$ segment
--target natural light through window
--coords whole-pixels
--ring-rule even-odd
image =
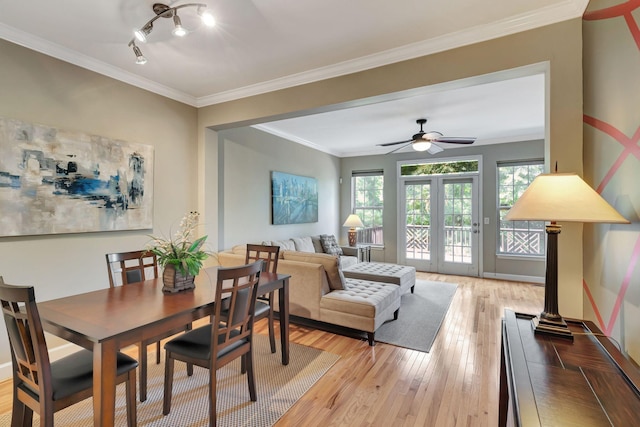
[[[508,211],[537,175],[543,172],[544,166],[543,161],[529,161],[531,162],[503,163],[498,165],[498,209],[499,215],[498,246],[498,254],[518,255],[541,256],[545,254],[545,226],[544,221],[508,221],[504,219]]]

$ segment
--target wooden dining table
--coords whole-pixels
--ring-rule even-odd
[[[38,308],[45,331],[93,351],[93,392],[94,426],[114,427],[116,383],[116,354],[121,348],[156,336],[194,321],[213,314],[215,301],[215,286],[217,279],[217,267],[202,269],[196,280],[196,288],[172,294],[162,292],[162,278],[75,295],[38,303]],[[262,272],[260,277],[258,292],[261,296],[273,290],[278,290],[282,364],[287,366],[289,358],[289,275]]]

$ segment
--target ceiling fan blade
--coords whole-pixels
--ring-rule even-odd
[[[426,151],[429,153],[433,155],[441,152],[445,150],[444,149],[436,144],[432,143],[430,148]]]
[[[400,146],[391,151],[390,151],[384,154],[391,154],[404,148],[409,145],[414,141],[412,140],[408,141],[402,141],[405,142],[405,145]],[[399,143],[395,143],[395,144],[399,144],[400,142]]]
[[[440,137],[438,138],[433,141],[441,143],[462,144],[471,144],[475,142],[476,138],[470,137]]]
[[[383,147],[390,146],[407,143],[412,141],[412,139],[408,140],[404,140],[404,141],[393,142],[389,143],[377,144],[377,146],[381,146]]]

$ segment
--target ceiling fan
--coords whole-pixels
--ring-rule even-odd
[[[464,144],[472,144],[477,139],[474,137],[444,137],[442,133],[435,131],[431,131],[427,132],[423,131],[423,126],[427,121],[427,119],[419,119],[415,122],[420,125],[420,131],[413,135],[411,139],[402,141],[379,144],[377,145],[383,147],[404,144],[386,154],[390,154],[399,150],[411,144],[412,148],[417,151],[427,151],[431,154],[435,154],[444,151],[444,149],[435,143]]]

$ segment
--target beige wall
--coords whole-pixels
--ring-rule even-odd
[[[221,248],[228,249],[237,244],[256,243],[266,240],[279,240],[326,233],[338,235],[339,231],[337,227],[339,210],[339,186],[338,182],[340,163],[338,158],[264,132],[248,127],[218,132],[220,139],[224,145],[224,149],[220,151],[220,156],[224,159],[219,170],[219,178],[223,184],[223,204],[222,209],[225,227],[220,231],[222,238]],[[318,221],[313,223],[278,225],[271,225],[271,171],[277,171],[316,178],[318,186]]]
[[[640,211],[640,149],[638,145],[640,122],[639,106],[640,94],[640,40],[634,38],[628,23],[620,16],[600,18],[591,15],[595,12],[612,6],[611,1],[593,0],[588,7],[583,25],[584,41],[584,165],[585,179],[613,206],[633,224],[627,225],[585,225],[584,258],[584,312],[586,317],[592,320],[608,335],[612,335],[636,361],[640,361],[640,271],[637,264],[640,253],[640,227],[638,215]],[[640,24],[640,9],[636,10],[629,18],[637,29]],[[625,141],[633,152],[625,151]]]
[[[547,78],[547,136],[545,142],[545,158],[548,165],[558,163],[558,171],[582,173],[582,23],[580,18],[553,25],[370,70],[198,109],[198,120],[201,131],[199,139],[203,145],[206,134],[202,129],[209,127],[217,130],[243,126],[278,118],[289,117],[348,105],[357,100],[381,96],[395,92],[537,64],[543,64],[548,68]],[[581,318],[583,313],[581,294],[582,254],[572,248],[582,247],[582,226],[569,224],[564,226],[559,244],[560,259],[559,274],[559,304],[562,315]],[[204,203],[216,211],[218,195],[207,190]]]
[[[155,146],[154,209],[154,233],[167,233],[171,226],[176,227],[184,213],[197,208],[196,189],[196,172],[197,116],[196,109],[4,41],[0,40],[0,115],[71,131],[91,134]],[[0,273],[8,284],[34,285],[38,300],[47,300],[109,286],[104,255],[109,252],[138,249],[146,244],[150,230],[139,231],[71,234],[7,238],[0,238]],[[0,334],[0,364],[10,361],[6,332]],[[52,340],[50,346],[55,347],[56,341]]]

